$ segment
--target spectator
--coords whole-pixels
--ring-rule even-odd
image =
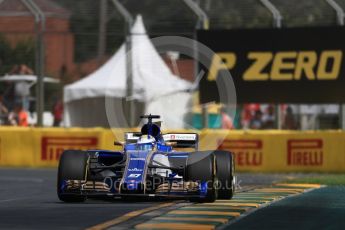
[[[63,104],[61,100],[58,100],[55,104],[53,108],[53,112],[54,120],[53,126],[56,127],[60,126],[61,120],[62,122],[63,112]]]
[[[25,110],[28,110],[30,105],[29,106],[30,89],[31,85],[29,82],[23,81],[19,81],[21,82],[16,82],[14,85],[14,89],[15,103],[22,103]],[[26,65],[25,64],[22,64],[18,65],[14,65],[12,69],[9,74],[12,75],[32,75],[34,74],[33,70]]]
[[[15,111],[11,111],[8,115],[8,125],[15,126],[19,125],[18,124],[18,116]]]
[[[16,65],[12,67],[11,71],[8,73],[11,75],[19,74],[20,75],[33,75],[34,73],[32,69],[31,68],[24,64],[19,64],[21,65]]]
[[[15,83],[15,89],[14,87],[15,93],[15,103],[22,103],[24,109],[27,110],[28,110],[30,105],[29,106],[30,88],[30,83],[24,81],[20,81]]]
[[[222,129],[232,129],[234,128],[233,124],[233,120],[232,119],[227,113],[225,108],[223,108],[225,107],[221,108],[221,112],[222,124]]]
[[[34,73],[32,69],[26,65],[25,64],[21,64],[19,67],[19,74],[28,75],[33,75]]]
[[[262,129],[263,125],[262,118],[262,114],[261,110],[256,110],[255,114],[251,121],[250,122],[250,129]]]
[[[25,127],[29,126],[28,117],[28,113],[26,112],[21,104],[17,105],[15,110],[17,117],[17,125],[20,126]]]
[[[249,106],[244,105],[243,108],[242,112],[241,113],[241,125],[243,129],[248,129],[250,125],[250,122],[252,118],[252,114],[250,109]]]
[[[250,128],[250,123],[253,118],[254,118],[256,111],[260,110],[260,104],[254,103],[250,103],[252,104],[245,104],[243,105],[243,109],[241,115],[241,124],[244,129]]]
[[[260,104],[256,103],[250,103],[252,104],[248,104],[246,105],[253,114],[253,116],[255,112],[261,109],[261,108]]]
[[[261,128],[266,129],[274,129],[275,127],[275,120],[274,107],[273,105],[269,105],[266,110],[264,115],[263,116],[262,121],[263,119],[263,127]]]
[[[294,116],[292,108],[289,105],[286,109],[286,114],[284,120],[283,127],[281,128],[285,129],[294,130],[298,128],[298,126]]]

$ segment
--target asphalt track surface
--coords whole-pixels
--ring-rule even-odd
[[[302,230],[309,229],[345,229],[345,186],[341,186],[337,187],[326,187],[296,196],[287,198],[258,210],[254,213],[222,229],[238,230],[243,229],[267,229],[271,230],[281,229],[279,230],[286,229]]]
[[[28,169],[24,170],[0,169],[0,229],[83,229],[125,214],[131,211],[148,207],[158,203],[155,202],[125,203],[121,201],[115,201],[89,200],[85,203],[73,204],[67,204],[59,201],[56,195],[56,170],[36,170]]]
[[[138,210],[153,206],[162,203],[157,201],[143,202],[124,202],[120,200],[105,201],[101,200],[89,200],[84,203],[70,204],[64,203],[59,201],[56,195],[56,169],[0,169],[0,229],[84,229],[121,216],[129,212]],[[280,180],[290,175],[250,174],[240,174],[238,177],[239,185],[243,188],[250,186],[265,185],[271,184],[272,182]]]

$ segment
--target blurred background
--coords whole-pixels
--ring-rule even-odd
[[[104,69],[114,56],[120,52],[122,45],[133,45],[136,39],[128,39],[132,26],[137,22],[137,30],[147,34],[148,38],[171,35],[197,39],[198,31],[205,30],[225,30],[250,29],[343,26],[344,19],[345,0],[288,0],[194,0],[187,1],[181,0],[147,0],[143,1],[129,0],[85,0],[81,1],[57,0],[0,0],[0,85],[1,101],[0,108],[1,125],[26,126],[54,126],[109,127],[104,110],[96,106],[104,107],[104,100],[100,103],[94,98],[105,97],[100,92],[90,97],[87,92],[93,92],[92,80],[83,81],[83,85],[89,85],[91,89],[79,89],[81,80],[89,77],[96,81],[106,75],[112,73]],[[185,121],[177,124],[167,122],[169,128],[253,129],[291,129],[298,130],[343,129],[342,104],[337,102],[308,104],[302,103],[267,103],[248,101],[235,105],[226,105],[214,102],[203,103],[199,100],[198,91],[185,89],[197,80],[197,65],[192,58],[172,50],[171,52],[159,53],[162,63],[154,56],[159,70],[168,77],[165,83],[175,85],[174,81],[185,85],[183,100],[183,108],[177,109],[176,117]],[[152,97],[139,93],[136,98],[139,102],[131,106],[139,109],[134,112],[122,102],[123,110],[133,114],[149,112],[147,108],[153,108],[153,112],[164,110],[165,101],[152,105]],[[123,92],[115,96],[121,99],[132,96],[136,91],[147,90],[146,86],[140,83],[134,70],[131,83],[126,80],[128,73],[119,71],[125,84],[121,83]],[[155,55],[158,51],[146,40],[141,42],[146,51]],[[142,31],[136,16],[140,14],[145,31]],[[156,81],[147,76],[146,85]],[[132,62],[138,56],[133,47]],[[128,121],[129,126],[136,126],[137,122],[134,118],[133,122]],[[157,96],[165,97],[163,93],[157,92]],[[73,87],[82,91],[72,91]],[[167,99],[169,103],[175,99]],[[168,67],[169,74],[165,73]]]

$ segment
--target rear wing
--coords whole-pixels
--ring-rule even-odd
[[[198,149],[199,135],[196,133],[170,133],[162,135],[163,139],[166,143],[174,143],[173,147],[182,148],[193,148]],[[129,133],[125,133],[125,143],[128,144],[132,144],[137,142],[140,137],[141,137],[142,133],[138,132],[127,132]]]
[[[191,148],[198,149],[198,147],[199,137],[197,133],[169,133],[163,135],[163,138],[165,142],[172,142],[177,143],[173,146],[175,147],[180,148]]]

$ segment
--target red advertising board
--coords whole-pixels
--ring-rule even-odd
[[[262,140],[224,140],[219,146],[218,150],[226,150],[231,152],[234,153],[235,157],[235,162],[237,166],[261,166],[263,163],[263,145]]]
[[[319,166],[323,165],[323,143],[322,139],[291,139],[287,141],[287,164],[290,166]]]
[[[41,148],[41,160],[44,161],[55,161],[59,160],[60,156],[64,150],[69,149],[82,150],[93,149],[97,148],[98,144],[98,138],[94,137],[42,137]]]

